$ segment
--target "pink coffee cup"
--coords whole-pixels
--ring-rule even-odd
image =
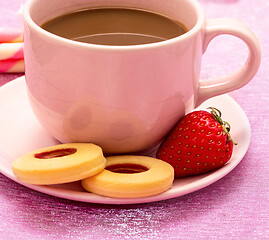
[[[239,21],[230,19],[218,19],[206,20],[200,5],[195,0],[172,0],[166,1],[146,0],[81,0],[75,1],[53,0],[48,5],[48,0],[29,0],[25,6],[24,15],[24,34],[25,74],[30,102],[35,114],[43,126],[50,134],[61,142],[90,142],[100,145],[105,153],[112,154],[138,152],[142,152],[157,146],[180,118],[209,98],[240,88],[249,82],[255,76],[260,64],[260,47],[258,41],[252,31]],[[105,6],[131,7],[153,11],[168,16],[181,22],[189,29],[187,33],[169,40],[150,44],[123,46],[110,46],[82,43],[57,36],[42,29],[40,25],[56,16],[78,9]],[[238,37],[248,46],[248,57],[244,65],[237,71],[228,75],[202,82],[199,78],[202,56],[211,40],[221,34],[228,34]]]

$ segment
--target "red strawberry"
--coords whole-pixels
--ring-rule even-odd
[[[204,111],[195,111],[188,114],[181,119],[160,146],[157,152],[157,158],[158,158],[167,162],[173,166],[175,171],[175,177],[183,177],[205,173],[222,167],[231,157],[233,149],[233,142],[229,133],[230,125],[226,122],[222,121],[221,116],[221,112],[215,108],[211,108],[211,113]]]

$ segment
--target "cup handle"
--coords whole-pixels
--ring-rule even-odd
[[[260,65],[261,57],[260,45],[258,40],[254,34],[247,26],[240,22],[236,20],[232,19],[221,18],[219,19],[212,19],[207,21],[205,29],[204,43],[203,48],[203,53],[206,51],[207,47],[213,38],[219,35],[223,34],[227,34],[235,36],[239,38],[247,45],[249,53],[248,52],[248,57],[244,65],[238,70],[228,75],[204,81],[199,82],[197,97],[195,103],[196,107],[209,98],[229,92],[235,90],[244,86],[254,77],[258,70]]]

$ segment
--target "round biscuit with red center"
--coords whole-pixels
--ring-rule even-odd
[[[71,144],[63,144],[40,149],[22,155],[13,162],[12,167],[14,174],[20,181],[27,183],[40,185],[47,184],[58,184],[76,181],[92,176],[99,173],[105,168],[106,160],[103,155],[102,149],[96,145],[88,143],[73,143]]]
[[[132,198],[145,197],[159,194],[171,188],[174,178],[174,171],[171,165],[163,161],[151,157],[127,155],[117,156],[107,157],[107,165],[105,170],[94,176],[82,180],[82,185],[85,190],[103,196],[119,198]]]

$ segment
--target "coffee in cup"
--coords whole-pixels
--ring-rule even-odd
[[[182,35],[188,31],[185,26],[177,21],[162,15],[141,9],[123,8],[91,8],[89,9],[83,9],[79,10],[59,16],[43,24],[41,27],[47,31],[62,37],[81,42],[105,45],[114,45],[119,46],[145,44],[163,41]]]

